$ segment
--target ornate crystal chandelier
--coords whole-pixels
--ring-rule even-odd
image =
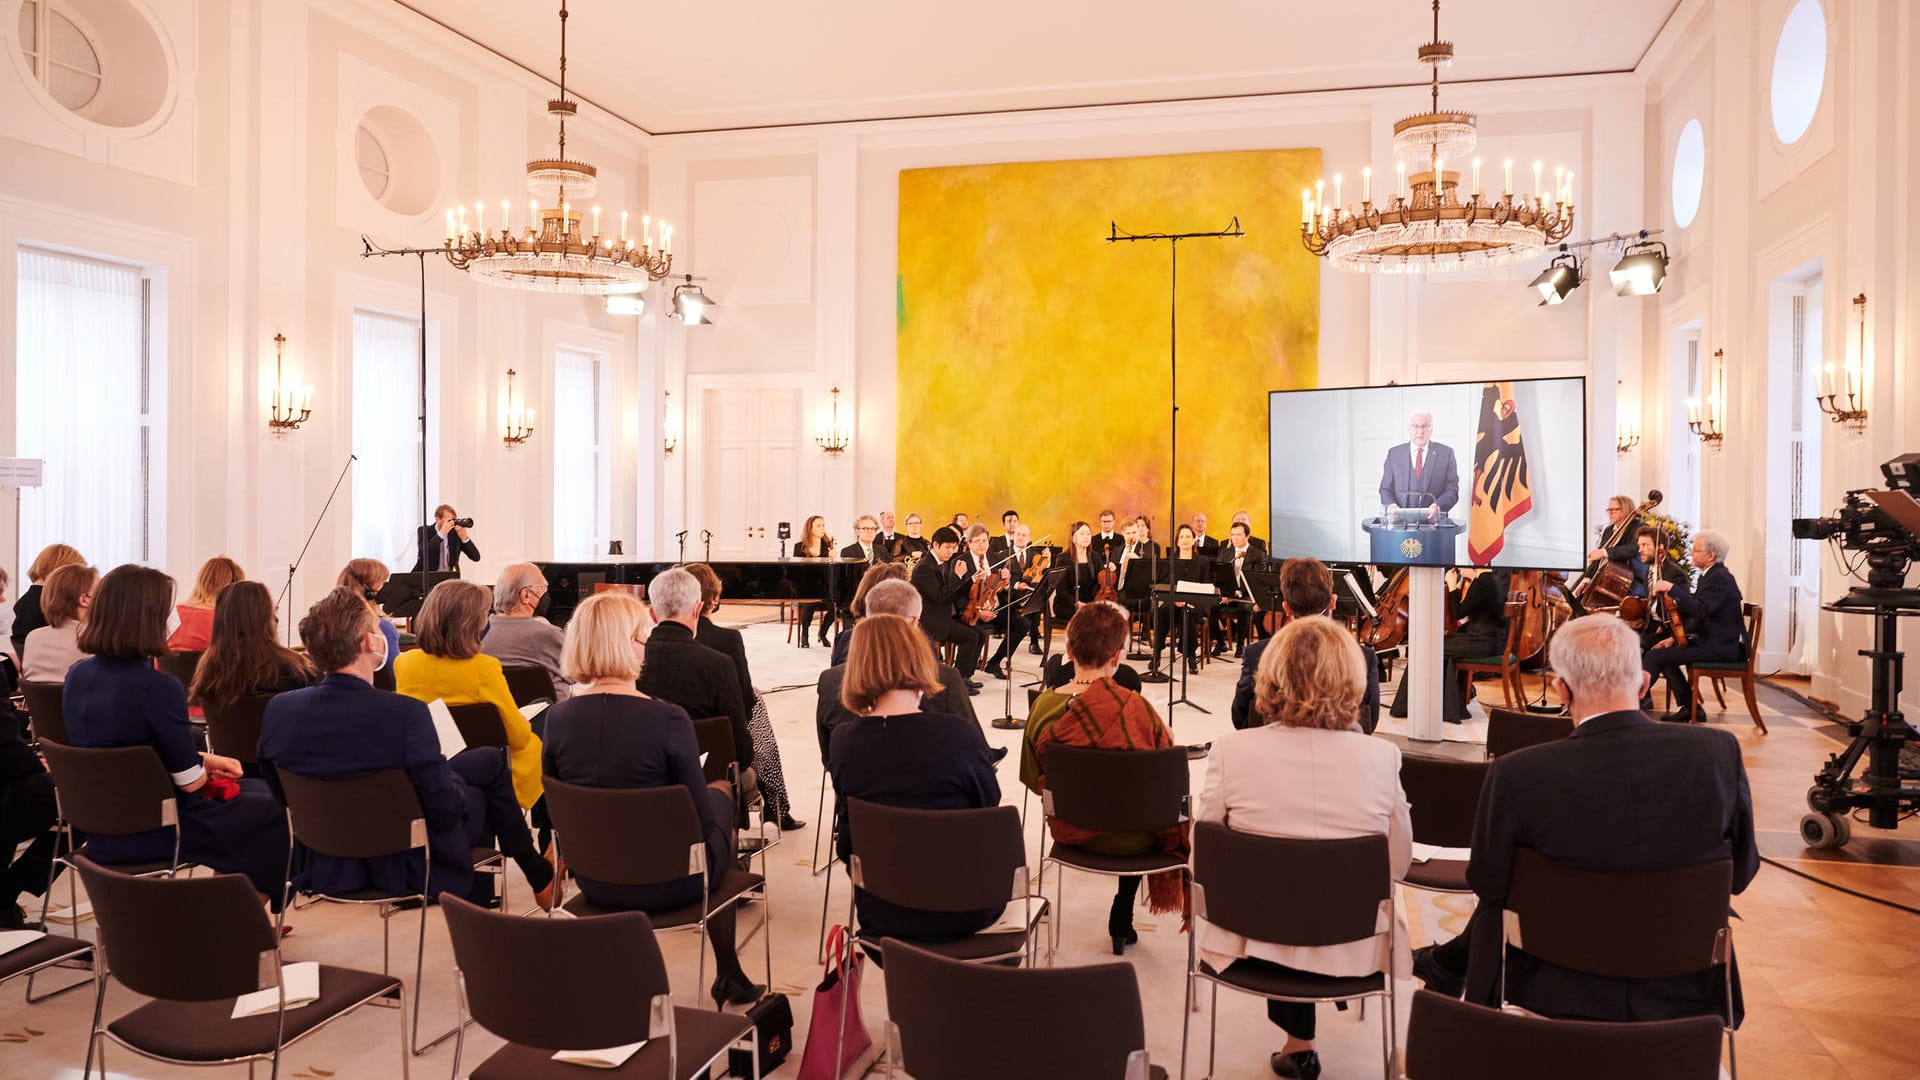
[[[1537,254],[1545,245],[1567,238],[1573,228],[1573,174],[1555,167],[1552,192],[1544,190],[1541,163],[1533,163],[1534,196],[1513,193],[1513,161],[1505,160],[1503,191],[1496,199],[1482,192],[1480,159],[1472,157],[1470,186],[1463,194],[1460,173],[1444,170],[1446,160],[1459,161],[1472,153],[1476,144],[1476,117],[1470,113],[1441,111],[1438,100],[1439,69],[1452,66],[1453,44],[1439,40],[1439,0],[1433,0],[1434,40],[1420,47],[1417,58],[1431,69],[1431,111],[1405,118],[1393,127],[1397,182],[1389,201],[1374,202],[1371,166],[1362,170],[1362,198],[1357,211],[1342,203],[1342,178],[1335,174],[1333,203],[1326,202],[1324,181],[1302,192],[1302,239],[1307,249],[1342,270],[1419,273],[1498,265]]]
[[[672,228],[662,220],[656,242],[652,219],[643,215],[637,240],[630,235],[628,213],[620,213],[617,237],[603,233],[600,206],[591,206],[591,232],[583,230],[586,208],[597,192],[597,171],[591,164],[566,158],[566,121],[577,113],[577,105],[565,94],[567,2],[561,1],[560,97],[548,103],[548,112],[558,123],[558,152],[554,158],[532,161],[526,167],[529,200],[526,227],[517,231],[513,226],[511,201],[501,201],[498,229],[486,229],[484,203],[473,204],[474,221],[468,225],[465,206],[447,212],[444,253],[450,264],[490,283],[530,291],[588,294],[636,293],[670,273]]]

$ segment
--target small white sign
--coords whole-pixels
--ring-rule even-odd
[[[0,457],[0,487],[38,487],[42,486],[43,459],[31,458],[12,458]]]

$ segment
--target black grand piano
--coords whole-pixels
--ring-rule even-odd
[[[832,603],[836,608],[849,600],[868,564],[863,561],[836,557],[722,561],[707,562],[720,578],[725,602],[795,603],[800,601]],[[660,562],[535,562],[548,581],[550,601],[547,618],[556,625],[564,626],[577,605],[604,584],[644,588],[655,576],[684,563]]]

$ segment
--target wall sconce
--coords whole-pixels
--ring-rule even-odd
[[[838,418],[837,401],[841,390],[835,385],[831,391],[831,410],[828,422],[820,428],[816,436],[816,443],[827,455],[837,457],[850,445],[850,431],[842,425]]]
[[[534,431],[532,424],[535,412],[515,405],[514,394],[516,371],[510,368],[508,372],[503,441],[507,448],[511,450],[525,443]]]
[[[1724,419],[1724,349],[1716,349],[1714,369],[1707,374],[1708,394],[1704,401],[1700,398],[1689,398],[1689,429],[1703,443],[1719,449],[1725,436]]]
[[[284,381],[283,356],[286,337],[276,332],[276,375],[272,392],[269,428],[275,434],[282,434],[296,429],[310,417],[313,391],[310,384],[297,388],[290,386]]]
[[[1624,423],[1617,424],[1616,445],[1617,453],[1621,455],[1627,454],[1641,443],[1641,434],[1637,426]]]
[[[1821,409],[1837,423],[1844,423],[1855,432],[1864,431],[1868,416],[1864,383],[1866,314],[1867,296],[1863,292],[1852,299],[1854,319],[1858,326],[1858,353],[1844,362],[1843,381],[1836,381],[1833,365],[1829,363],[1825,365],[1816,399]]]
[[[664,392],[665,404],[663,408],[662,426],[663,436],[663,455],[672,456],[679,442],[679,430],[673,421],[671,407],[671,392]]]

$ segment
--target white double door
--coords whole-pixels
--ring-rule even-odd
[[[696,560],[706,553],[699,533],[703,527],[713,533],[710,552],[713,560],[774,558],[782,552],[777,529],[785,521],[796,539],[806,518],[817,511],[807,502],[817,486],[817,477],[808,474],[806,452],[813,448],[804,428],[804,392],[798,388],[711,387],[700,390],[703,462],[699,466],[701,491],[693,502],[698,511],[687,540],[687,558]],[[793,540],[785,548],[791,554]]]

